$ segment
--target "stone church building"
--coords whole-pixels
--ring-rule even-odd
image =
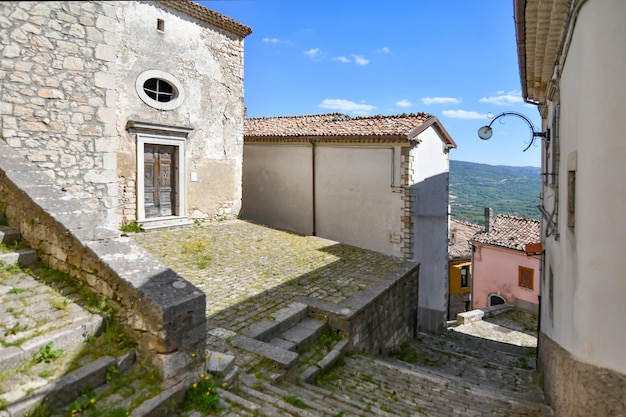
[[[86,202],[104,215],[110,227],[138,219],[147,227],[189,223],[192,218],[208,219],[238,214],[241,206],[241,182],[244,110],[243,93],[243,42],[252,29],[189,0],[166,1],[100,1],[0,2],[0,133],[5,141],[43,169],[59,187]]]

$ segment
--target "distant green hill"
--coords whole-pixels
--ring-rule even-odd
[[[501,214],[507,214],[527,218],[539,218],[539,212],[537,208],[540,200],[541,178],[541,169],[537,167],[496,166],[469,162],[450,160],[450,201],[452,218],[456,220],[465,221],[481,225],[484,223],[484,207],[491,207],[494,211],[494,215]]]

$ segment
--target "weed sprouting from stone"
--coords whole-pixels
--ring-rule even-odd
[[[61,349],[53,349],[53,343],[49,341],[46,345],[39,348],[39,354],[35,358],[35,362],[38,363],[44,362],[49,363],[58,358],[62,356],[65,352]]]
[[[283,396],[283,400],[288,403],[296,407],[302,409],[306,409],[310,407],[308,405],[298,398],[294,396]]]
[[[135,221],[125,223],[120,227],[120,231],[124,232],[125,233],[140,233],[145,231],[142,225]]]
[[[203,412],[216,412],[220,410],[219,401],[220,398],[217,389],[219,387],[219,383],[209,376],[201,375],[199,382],[194,382],[186,392],[181,407],[185,411],[197,410]]]

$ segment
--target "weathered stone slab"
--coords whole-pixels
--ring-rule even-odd
[[[252,338],[238,335],[231,339],[231,344],[236,347],[258,354],[270,360],[280,367],[288,370],[298,362],[299,355],[295,353]]]
[[[327,325],[326,321],[322,321],[311,318],[305,318],[303,321],[288,329],[281,334],[281,338],[293,342],[296,346],[296,350],[300,350],[307,346],[311,341],[317,339]]]
[[[245,336],[264,341],[267,341],[275,337],[280,333],[290,328],[298,322],[308,314],[308,306],[302,303],[296,302],[276,312],[269,318],[265,318],[254,323],[244,331]]]
[[[458,313],[457,316],[457,320],[461,325],[468,324],[474,321],[478,321],[483,319],[484,313],[482,310],[473,310],[468,312]]]

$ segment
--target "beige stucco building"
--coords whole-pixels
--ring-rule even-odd
[[[153,226],[188,223],[190,218],[212,218],[238,215],[241,205],[241,174],[243,143],[243,40],[251,31],[248,27],[189,0],[174,1],[0,2],[0,34],[2,59],[0,63],[0,132],[10,146],[18,149],[31,161],[36,163],[66,191],[86,201],[95,209],[105,214],[108,224],[114,226],[134,220]]]
[[[434,331],[443,330],[447,316],[448,280],[447,254],[449,149],[457,147],[437,118],[424,113],[389,116],[353,117],[338,113],[331,114],[246,119],[245,126],[242,217],[259,223],[308,235],[312,235],[420,262],[419,315],[420,327]]]
[[[549,135],[543,142],[543,183],[541,201],[542,224],[541,237],[545,252],[542,265],[539,344],[539,365],[547,398],[558,416],[619,416],[626,410],[626,328],[623,317],[626,310],[623,298],[626,291],[622,260],[626,247],[623,218],[626,211],[626,147],[623,136],[626,131],[626,81],[624,77],[626,62],[626,2],[619,0],[515,0],[515,17],[522,92],[527,102],[537,105],[542,118],[542,130]]]

